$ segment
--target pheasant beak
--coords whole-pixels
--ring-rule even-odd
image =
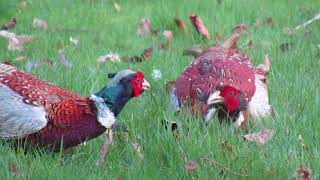
[[[143,83],[142,84],[142,89],[145,90],[149,90],[150,89],[150,85],[148,81],[144,79]]]
[[[225,102],[224,101],[224,98],[221,96],[220,95],[221,92],[218,90],[216,91],[210,95],[207,101],[207,104],[210,105],[221,103]]]

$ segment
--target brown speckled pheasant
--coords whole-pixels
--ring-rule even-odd
[[[268,57],[266,55],[265,64],[254,67],[249,57],[238,49],[235,42],[240,38],[240,34],[236,33],[220,45],[208,48],[199,53],[195,58],[185,69],[176,81],[174,86],[170,89],[171,93],[171,103],[177,111],[184,105],[189,105],[195,111],[199,112],[206,121],[210,120],[213,114],[217,111],[219,119],[223,119],[227,117],[233,121],[237,127],[241,126],[245,126],[246,119],[250,116],[254,118],[270,116],[272,110],[269,102],[266,81],[266,76],[269,71],[270,65]]]
[[[117,116],[126,103],[133,97],[137,97],[145,90],[149,89],[149,84],[144,78],[143,72],[137,72],[130,70],[124,70],[114,74],[109,74],[110,82],[98,92],[93,94],[89,97],[85,97],[34,77],[29,74],[24,72],[13,66],[5,64],[0,64],[0,137],[5,138],[22,139],[27,141],[27,143],[33,145],[62,147],[66,148],[75,146],[85,141],[99,136],[114,124]]]

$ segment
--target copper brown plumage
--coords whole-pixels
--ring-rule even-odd
[[[10,65],[0,64],[0,125],[0,137],[22,139],[31,144],[36,144],[41,146],[70,147],[77,145],[86,140],[89,140],[98,136],[104,132],[114,123],[115,118],[129,99],[133,97],[138,96],[146,89],[150,86],[145,79],[142,72],[136,72],[129,70],[125,70],[112,75],[110,83],[98,92],[88,97],[84,97],[80,95],[43,80],[36,78]]]

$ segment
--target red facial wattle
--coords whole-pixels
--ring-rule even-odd
[[[227,110],[231,112],[236,110],[238,107],[240,103],[239,100],[239,91],[235,88],[231,86],[228,85],[224,87],[221,92],[221,96],[224,98],[225,102],[225,103]]]
[[[135,97],[140,95],[142,91],[142,86],[144,79],[144,74],[142,72],[138,71],[139,72],[136,72],[134,76],[130,79],[132,85],[133,91],[133,93]]]
[[[226,100],[225,98],[226,104],[226,106],[227,110],[231,112],[237,109],[239,105],[239,100],[234,98],[227,98]]]

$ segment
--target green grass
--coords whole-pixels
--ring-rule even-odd
[[[25,69],[25,63],[34,59],[44,60],[46,59],[57,60],[59,48],[64,47],[66,56],[75,64],[72,68],[43,66],[33,69],[32,74],[84,95],[89,95],[92,89],[97,90],[106,83],[108,73],[127,68],[144,71],[152,86],[152,91],[155,95],[155,102],[148,91],[140,97],[131,100],[118,117],[118,121],[125,123],[133,133],[128,137],[121,135],[116,137],[105,163],[98,168],[95,164],[104,135],[70,152],[53,153],[42,150],[35,150],[24,153],[23,149],[15,150],[6,143],[0,143],[0,179],[114,179],[120,176],[124,179],[220,179],[221,167],[201,159],[208,157],[237,172],[247,174],[246,178],[224,171],[230,179],[293,179],[300,164],[304,164],[312,170],[313,179],[320,179],[320,123],[319,119],[320,95],[319,86],[320,50],[316,47],[320,42],[320,30],[318,21],[292,36],[285,35],[283,28],[293,27],[311,18],[319,11],[320,1],[312,0],[288,0],[270,1],[240,0],[236,1],[222,0],[220,5],[215,0],[188,0],[174,1],[156,0],[152,1],[132,0],[115,0],[121,7],[121,12],[117,13],[113,7],[113,1],[101,0],[56,1],[46,0],[28,0],[25,9],[21,8],[20,1],[0,1],[0,24],[4,23],[13,16],[17,17],[19,23],[12,31],[21,34],[33,34],[34,40],[25,46],[24,51],[8,51],[6,41],[0,38],[0,59],[14,59],[22,54],[28,58],[22,62],[16,62],[20,68]],[[167,108],[168,100],[164,87],[165,82],[176,78],[191,61],[190,57],[182,56],[183,50],[196,44],[207,45],[216,43],[215,34],[219,32],[225,38],[229,36],[234,25],[242,22],[249,25],[250,32],[245,34],[238,43],[239,47],[252,40],[255,45],[255,49],[244,49],[252,58],[255,64],[261,63],[265,54],[269,53],[272,65],[269,76],[270,100],[276,111],[276,120],[267,119],[257,123],[249,132],[254,132],[264,128],[275,129],[275,135],[266,145],[260,145],[243,141],[241,134],[228,125],[218,123],[216,119],[206,127],[197,118],[186,125],[186,116],[182,115],[175,117]],[[109,62],[101,64],[96,61],[98,56],[112,51],[122,54],[140,54],[144,49],[166,41],[162,35],[142,38],[136,34],[136,25],[142,17],[149,17],[153,27],[161,32],[166,29],[174,31],[174,39],[169,50],[162,51],[156,50],[147,61],[140,63],[122,63],[114,64]],[[203,41],[191,26],[187,16],[193,13],[200,14],[213,37],[213,41],[207,42]],[[161,127],[160,122],[164,117],[176,120],[182,126],[178,142],[170,132]],[[33,17],[47,19],[50,27],[46,30],[35,29],[31,26]],[[274,24],[270,26],[263,25],[258,27],[252,25],[253,20],[258,17],[263,18],[272,16]],[[189,30],[187,34],[180,32],[172,20],[177,17],[181,18],[187,23]],[[184,167],[187,160],[193,160],[199,162],[199,168],[188,174]],[[145,158],[142,162],[130,144],[135,141],[140,142]],[[159,81],[152,80],[151,73],[154,68],[161,69],[163,76]],[[293,48],[283,53],[278,46],[285,42],[293,43]],[[69,36],[80,37],[80,44],[76,47],[69,42]],[[12,176],[11,164],[16,164],[17,168],[16,176]],[[304,139],[305,148],[299,139],[299,135]],[[228,141],[228,149],[221,144]],[[268,46],[262,46],[260,42],[268,43]],[[304,36],[305,31],[311,32],[308,36]],[[74,29],[75,31],[63,31],[63,29]]]

